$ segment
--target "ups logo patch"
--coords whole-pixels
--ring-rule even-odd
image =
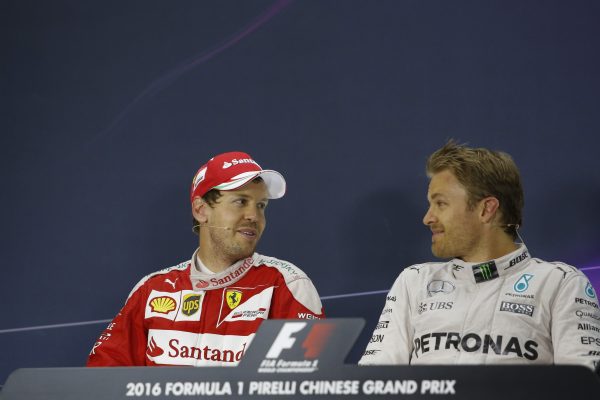
[[[191,316],[198,312],[200,307],[201,294],[193,294],[188,294],[183,297],[182,308],[182,313],[187,316]]]

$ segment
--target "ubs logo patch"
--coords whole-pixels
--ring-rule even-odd
[[[448,302],[423,302],[419,303],[417,310],[417,313],[420,315],[428,311],[443,310],[449,310],[453,309],[453,305],[454,303],[455,302],[452,301]]]

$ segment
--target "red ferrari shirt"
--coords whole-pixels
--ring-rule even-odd
[[[191,260],[146,276],[135,286],[121,311],[102,333],[92,348],[87,362],[87,366],[135,366],[154,365],[231,366],[237,365],[250,344],[262,320],[269,318],[278,319],[302,319],[323,318],[324,314],[320,299],[312,282],[299,268],[288,262],[254,253],[251,257],[241,260],[218,274],[201,273],[195,265],[196,255]]]

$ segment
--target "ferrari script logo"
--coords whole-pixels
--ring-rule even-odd
[[[242,292],[237,290],[227,290],[226,293],[226,298],[228,306],[232,309],[236,308],[240,303],[242,298]]]

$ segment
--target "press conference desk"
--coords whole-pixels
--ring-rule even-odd
[[[524,399],[529,400],[600,399],[600,378],[587,368],[578,366],[362,366],[343,364],[343,360],[354,342],[364,323],[361,319],[333,319],[321,321],[300,321],[268,320],[264,322],[238,367],[212,367],[201,368],[179,367],[152,367],[75,368],[19,369],[10,375],[0,394],[1,400],[24,399],[64,400],[75,399],[171,399],[214,398],[298,399],[312,397],[332,399],[349,399],[386,398],[486,400]],[[321,341],[319,347],[308,350],[304,340],[315,326],[328,324],[328,336]],[[292,330],[286,328],[295,323]]]

